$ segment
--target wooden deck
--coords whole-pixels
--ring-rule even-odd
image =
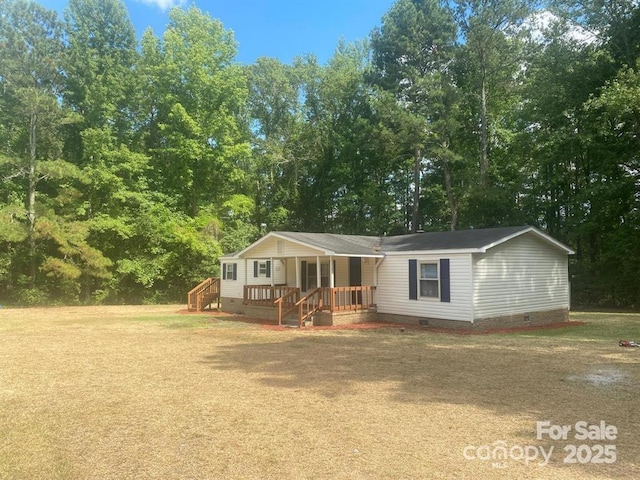
[[[299,327],[316,312],[325,312],[334,313],[354,311],[368,311],[375,310],[376,304],[375,296],[376,286],[325,287],[317,288],[303,297],[300,288],[287,286],[255,285],[244,285],[243,304],[248,306],[267,307],[277,309],[278,322],[280,326],[288,316],[295,314],[297,318]],[[189,310],[202,311],[207,307],[211,308],[215,303],[220,309],[220,278],[208,278],[187,293],[187,305]]]
[[[287,297],[297,292],[299,300],[300,289],[295,287],[262,285],[244,285],[243,304],[247,305],[262,306],[275,306],[275,301],[280,298]]]
[[[375,297],[376,287],[372,286],[326,287],[317,288],[302,298],[299,288],[292,287],[259,285],[260,286],[245,286],[243,304],[254,306],[273,307],[278,309],[278,322],[280,326],[286,317],[296,312],[299,326],[315,312],[328,312],[333,313],[351,311],[362,311],[376,309]]]

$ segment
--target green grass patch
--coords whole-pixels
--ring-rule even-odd
[[[205,328],[228,329],[237,329],[256,328],[255,324],[230,320],[228,317],[222,318],[218,318],[214,316],[204,315],[172,315],[160,317],[141,317],[139,321],[146,321],[150,320],[166,328],[173,329]]]
[[[519,337],[538,337],[561,338],[574,341],[590,341],[617,342],[622,339],[640,341],[640,314],[634,313],[614,313],[592,312],[576,312],[571,314],[570,321],[582,322],[586,324],[579,326],[568,326],[564,328],[534,330],[512,334]]]

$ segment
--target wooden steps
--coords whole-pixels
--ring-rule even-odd
[[[187,297],[187,308],[191,311],[202,311],[205,307],[210,307],[215,303],[218,309],[220,305],[220,278],[208,278],[188,292]]]

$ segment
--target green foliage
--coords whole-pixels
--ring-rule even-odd
[[[166,30],[158,37],[146,30],[139,44],[122,0],[69,0],[62,22],[54,12],[26,0],[3,0],[0,9],[0,300],[24,304],[183,301],[184,293],[205,277],[219,275],[218,256],[243,249],[269,230],[284,229],[362,234],[398,234],[419,228],[436,230],[521,224],[537,225],[576,249],[571,269],[574,302],[608,306],[636,306],[640,293],[640,156],[640,14],[635,2],[553,2],[462,0],[397,0],[368,39],[351,43],[340,41],[330,62],[321,66],[313,55],[297,58],[289,65],[267,57],[245,67],[234,62],[237,46],[231,31],[195,7],[171,9]],[[532,9],[551,8],[558,17],[544,29],[532,32]]]
[[[28,233],[25,223],[21,220],[24,218],[25,212],[24,208],[18,204],[0,205],[0,242],[13,243],[20,243],[27,239]]]
[[[40,288],[31,287],[25,286],[21,288],[20,287],[16,289],[16,293],[9,299],[10,302],[20,306],[39,306],[51,304],[51,300],[48,293]]]
[[[158,39],[149,31],[145,32],[142,42],[141,75],[149,93],[144,110],[154,113],[146,120],[143,134],[151,155],[150,185],[155,189],[175,199],[179,208],[190,216],[196,216],[200,208],[210,203],[222,200],[228,195],[244,186],[245,174],[239,166],[250,154],[246,130],[240,121],[248,93],[245,71],[232,62],[236,52],[236,44],[231,32],[224,29],[220,22],[209,17],[196,8],[192,7],[187,10],[171,9],[170,22],[162,38]]]

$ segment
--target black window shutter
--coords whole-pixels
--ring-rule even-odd
[[[258,270],[259,266],[258,265],[258,261],[254,261],[254,277],[258,277]]]
[[[441,296],[440,298],[441,302],[450,302],[450,259],[440,259],[440,282]]]
[[[307,262],[305,261],[301,261],[301,289],[303,292],[307,290]]]
[[[266,277],[269,278],[271,277],[271,261],[267,261],[266,264]]]
[[[233,267],[232,274],[232,278],[233,280],[237,280],[237,263],[233,263],[232,265]]]
[[[227,264],[226,263],[222,263],[222,278],[223,280],[226,279]]]
[[[409,259],[409,300],[418,300],[417,270],[417,259]]]

